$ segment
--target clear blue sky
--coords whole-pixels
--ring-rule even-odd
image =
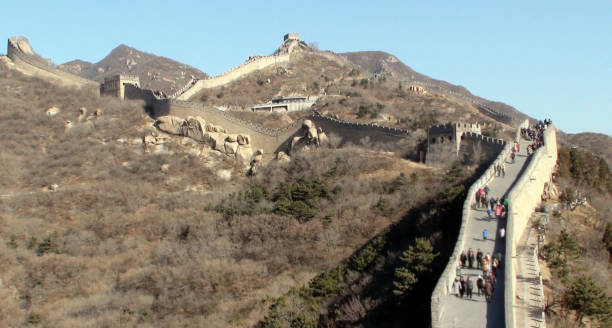
[[[4,4],[0,27],[4,38],[15,35],[27,36],[37,52],[59,64],[76,58],[94,62],[99,61],[120,43],[180,61],[215,75],[241,63],[250,55],[272,53],[278,46],[286,32],[297,32],[305,42],[316,42],[321,49],[339,52],[367,50],[379,50],[389,52],[420,73],[465,86],[474,94],[493,100],[503,101],[536,118],[550,117],[564,131],[573,133],[587,131],[612,134],[612,1],[514,1],[503,4],[493,1],[214,1],[205,4],[197,1],[58,1],[14,1]]]

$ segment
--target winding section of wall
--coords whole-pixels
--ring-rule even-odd
[[[40,58],[36,56],[26,38],[16,38],[12,37],[8,39],[7,50],[7,57],[16,65],[16,69],[26,74],[34,75],[44,79],[50,79],[54,81],[58,81],[62,84],[71,86],[84,87],[99,87],[98,83],[57,69],[52,66]],[[29,53],[25,53],[21,48],[25,46]]]
[[[472,209],[471,205],[478,190],[486,185],[495,175],[495,166],[503,163],[510,153],[513,146],[512,142],[506,144],[496,158],[487,169],[470,187],[467,193],[462,212],[461,224],[458,235],[457,242],[446,266],[436,285],[431,297],[431,320],[433,328],[437,328],[442,327],[441,319],[445,310],[442,300],[445,296],[449,295],[451,291],[450,289],[456,275],[456,269],[459,265],[459,256],[461,251],[465,249],[467,239],[470,238],[467,227],[468,221],[471,216]],[[520,128],[525,126],[526,121],[518,127],[515,136],[518,141],[520,134]]]
[[[231,133],[238,133],[249,134],[255,147],[263,149],[267,153],[272,153],[280,150],[286,151],[291,140],[300,130],[304,121],[308,119],[314,122],[317,127],[321,127],[328,135],[332,133],[342,138],[342,143],[348,143],[359,144],[366,136],[371,143],[396,143],[409,136],[410,132],[406,130],[375,125],[341,121],[321,115],[316,111],[311,111],[294,122],[280,129],[270,129],[236,117],[224,111],[198,103],[171,99],[158,99],[152,91],[141,89],[132,85],[126,85],[125,98],[143,100],[152,116],[156,117],[170,115],[185,118],[189,116],[200,116],[210,123],[221,126]]]
[[[506,280],[504,293],[505,315],[505,327],[510,328],[516,327],[516,315],[515,311],[516,301],[516,264],[513,258],[517,255],[516,247],[532,213],[540,202],[540,198],[545,183],[549,182],[557,160],[556,128],[550,124],[544,133],[544,145],[535,152],[523,175],[518,180],[508,196],[509,204],[509,210],[507,223],[505,265],[505,273]]]
[[[237,67],[235,67],[215,77],[203,80],[199,80],[194,83],[181,94],[176,97],[177,100],[188,100],[200,91],[204,89],[217,87],[229,83],[255,71],[263,69],[272,65],[282,65],[288,63],[290,59],[290,54],[278,54],[280,55],[275,55],[256,58]]]

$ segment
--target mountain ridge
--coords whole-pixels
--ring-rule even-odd
[[[99,82],[103,82],[105,76],[123,73],[135,74],[139,76],[141,85],[143,88],[162,91],[169,94],[181,88],[191,80],[191,78],[202,79],[209,78],[207,74],[196,68],[163,56],[158,56],[150,53],[144,52],[124,44],[123,43],[111,50],[109,54],[99,61],[95,63],[88,62],[80,59],[76,59],[57,66],[59,69],[83,77]]]

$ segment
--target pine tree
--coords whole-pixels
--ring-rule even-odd
[[[434,260],[439,254],[434,252],[431,243],[426,238],[417,238],[414,246],[410,246],[408,250],[404,252],[400,258],[402,265],[395,270],[395,275],[393,283],[394,287],[393,294],[400,297],[404,296],[413,289],[414,285],[418,282],[419,278],[425,273],[431,270],[430,266]]]
[[[610,299],[605,295],[601,288],[598,287],[591,277],[582,275],[572,282],[569,287],[565,290],[563,297],[563,305],[568,309],[576,311],[576,321],[581,321],[585,315],[601,318],[611,311]]]

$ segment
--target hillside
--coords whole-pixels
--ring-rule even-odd
[[[612,164],[612,137],[607,135],[598,133],[585,132],[583,133],[573,134],[559,133],[559,141],[571,147],[579,147],[595,154],[606,160],[608,164]]]
[[[140,78],[141,86],[146,89],[157,90],[161,90],[167,94],[171,94],[185,85],[193,77],[199,79],[206,79],[208,75],[195,68],[170,59],[143,52],[125,45],[120,45],[111,51],[107,56],[97,63],[91,63],[80,60],[71,61],[58,66],[58,68],[76,75],[102,83],[105,77],[116,74],[123,73],[137,74]]]
[[[272,162],[255,177],[247,178],[235,162],[190,139],[165,135],[153,129],[139,102],[120,101],[84,90],[67,89],[11,71],[0,71],[0,152],[5,168],[0,174],[0,273],[1,321],[8,326],[38,325],[55,327],[110,326],[173,326],[248,327],[263,319],[270,300],[308,282],[314,276],[337,265],[395,221],[417,222],[414,216],[404,219],[402,213],[425,204],[440,191],[445,177],[424,166],[384,153],[359,148],[325,149],[293,154],[291,163]],[[447,250],[450,237],[440,231],[440,225],[428,225],[427,233],[438,250]],[[153,136],[163,144],[161,149],[152,151],[142,142]],[[296,195],[289,200],[284,192]]]
[[[481,103],[491,108],[496,111],[518,120],[528,117],[516,109],[504,103],[492,101],[473,95],[465,88],[459,85],[454,85],[445,81],[437,80],[425,75],[416,72],[393,55],[380,51],[362,51],[360,52],[349,52],[339,54],[351,62],[361,67],[368,73],[379,75],[386,75],[408,83],[413,83],[422,85],[429,89],[445,94],[451,95],[469,103],[474,102]]]

